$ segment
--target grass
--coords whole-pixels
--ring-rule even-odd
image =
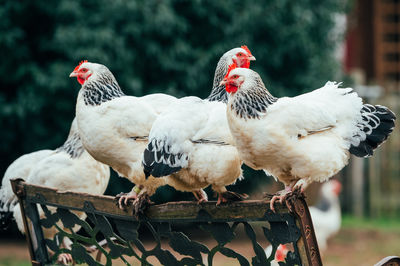
[[[387,218],[379,218],[375,219],[367,218],[360,218],[352,216],[348,216],[344,215],[342,219],[342,228],[356,229],[373,230],[378,230],[384,232],[400,232],[400,217],[399,219]]]
[[[386,256],[395,255],[400,255],[400,221],[392,218],[388,219],[382,218],[376,219],[358,218],[350,216],[344,216],[342,220],[342,227],[339,233],[329,241],[327,250],[323,254],[324,265],[330,266],[339,265],[373,265]]]
[[[13,257],[9,256],[11,257],[8,257],[0,258],[0,265],[5,266],[28,266],[32,264],[30,262],[26,260]]]

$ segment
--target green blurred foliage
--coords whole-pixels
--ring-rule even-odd
[[[272,0],[264,1],[242,0],[219,1],[207,0],[139,0],[135,1],[121,0],[73,0],[43,1],[35,0],[13,1],[0,0],[0,108],[1,136],[0,153],[1,157],[0,172],[4,172],[7,166],[18,156],[35,150],[60,146],[66,138],[75,109],[76,94],[80,86],[76,81],[67,77],[81,59],[104,64],[113,72],[126,94],[139,96],[156,92],[163,92],[177,96],[194,95],[206,97],[210,91],[214,72],[219,57],[228,49],[246,44],[258,60],[252,66],[263,78],[268,88],[276,95],[294,95],[322,85],[328,80],[337,77],[338,65],[333,56],[333,51],[339,40],[332,35],[335,14],[345,11],[344,0]]]

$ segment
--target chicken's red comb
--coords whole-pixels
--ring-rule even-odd
[[[250,51],[246,45],[242,45],[241,48],[245,50],[249,55],[252,55],[251,51]]]
[[[75,67],[74,71],[78,70],[80,66],[84,63],[88,62],[88,60],[83,60],[78,64],[79,65]]]
[[[229,65],[227,72],[225,76],[225,78],[227,78],[232,70],[236,68],[237,66],[237,65],[234,61],[233,63]]]
[[[277,262],[281,262],[285,261],[287,250],[288,252],[288,248],[284,245],[280,244],[277,249],[275,255],[275,259]]]

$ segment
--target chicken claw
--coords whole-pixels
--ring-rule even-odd
[[[217,204],[216,204],[217,206],[221,204],[222,203],[226,203],[234,201],[241,201],[247,199],[249,196],[246,194],[240,194],[235,192],[229,191],[224,191],[226,192],[219,193]]]
[[[132,204],[133,206],[133,215],[137,217],[142,214],[144,214],[144,212],[148,207],[150,205],[154,203],[150,200],[150,199],[149,195],[146,193],[143,193],[139,194]]]
[[[62,253],[58,255],[57,262],[58,264],[67,265],[71,263],[73,263],[72,255],[68,253]]]
[[[123,210],[128,206],[129,206],[130,201],[138,199],[137,198],[137,196],[140,191],[140,188],[136,186],[128,193],[120,193],[115,197],[116,203],[119,208]]]
[[[275,195],[271,198],[270,203],[270,208],[274,213],[275,211],[275,209],[274,205],[276,201],[278,201],[282,204],[286,199],[287,195],[291,192],[286,193],[288,194],[280,195]]]
[[[301,180],[297,181],[293,188],[293,192],[296,191],[296,193],[302,193],[300,194],[304,193],[305,188],[309,185],[308,184],[304,179],[299,179]]]
[[[293,189],[289,189],[287,188],[284,190],[277,192],[277,194],[273,195],[270,202],[270,208],[274,213],[275,211],[274,204],[277,200],[281,204],[285,203],[290,212],[292,212],[292,208],[290,204],[288,204],[288,201],[292,199],[300,197],[304,192],[304,188],[303,184],[295,185]]]
[[[280,204],[282,204],[285,202],[286,202],[287,197],[291,194],[292,190],[290,186],[286,187],[284,188],[286,189],[277,192],[275,195],[273,195],[270,201],[270,209],[274,212],[275,212],[275,208],[274,205],[276,201],[279,201]]]
[[[198,204],[200,204],[204,202],[207,202],[208,201],[208,197],[204,190],[200,189],[201,190],[194,191],[193,193],[198,202]]]

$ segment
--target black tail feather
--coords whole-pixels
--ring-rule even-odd
[[[142,163],[146,177],[146,178],[151,175],[154,177],[161,177],[169,175],[173,173],[177,172],[183,168],[175,163],[177,160],[182,158],[183,154],[179,153],[180,154],[171,154],[169,151],[171,147],[166,147],[162,146],[158,147],[157,142],[154,143],[150,142],[145,150],[143,155],[143,159]]]
[[[373,155],[373,150],[375,149],[386,140],[392,131],[395,125],[394,121],[396,120],[395,114],[387,108],[383,106],[377,105],[375,106],[367,104],[362,107],[361,113],[363,120],[363,122],[359,124],[360,129],[365,133],[365,139],[356,146],[352,145],[349,150],[351,154],[353,154],[359,157],[367,157]]]
[[[152,176],[157,177],[161,177],[166,176],[179,171],[182,168],[180,167],[172,167],[166,164],[158,163],[154,163],[153,171],[151,173]]]
[[[152,168],[154,161],[154,153],[150,151],[148,146],[144,151],[142,163],[146,177],[147,177],[151,174],[153,167]],[[149,145],[151,145],[150,143]]]

